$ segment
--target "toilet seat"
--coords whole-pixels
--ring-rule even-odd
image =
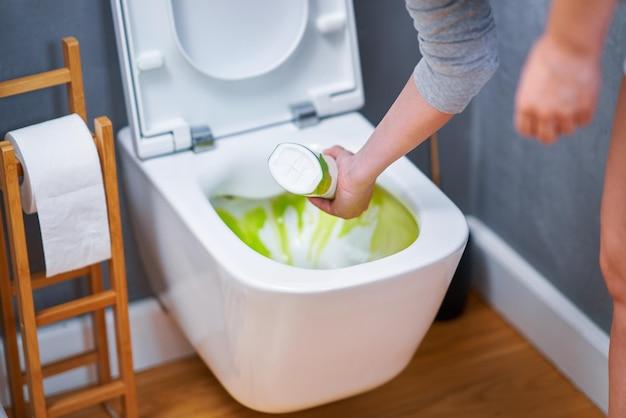
[[[275,0],[271,2],[253,2],[241,0],[112,0],[120,61],[130,126],[133,134],[135,153],[143,159],[189,149],[204,140],[225,138],[252,130],[264,129],[308,117],[314,119],[357,110],[364,103],[354,19],[351,0]]]

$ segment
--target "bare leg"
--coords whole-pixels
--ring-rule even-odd
[[[621,84],[620,94],[614,118],[614,123],[605,180],[601,214],[601,242],[600,261],[605,280],[614,304],[609,360],[609,378],[610,382],[609,405],[609,418],[626,418],[626,77]]]

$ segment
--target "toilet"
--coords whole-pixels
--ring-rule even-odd
[[[406,248],[384,258],[338,268],[313,269],[284,264],[259,254],[242,242],[217,214],[210,198],[225,195],[265,198],[282,192],[267,169],[267,157],[279,142],[298,142],[319,151],[336,143],[356,152],[374,128],[357,112],[364,100],[351,0],[275,0],[264,2],[245,0],[112,0],[129,123],[118,135],[118,149],[125,194],[142,262],[157,296],[225,389],[239,402],[258,411],[278,413],[300,410],[368,391],[392,379],[408,364],[436,315],[465,246],[469,232],[464,217],[455,205],[406,158],[399,159],[380,176],[378,183],[408,208],[419,225],[419,237]]]

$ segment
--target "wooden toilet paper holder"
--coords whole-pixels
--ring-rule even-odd
[[[94,140],[99,155],[105,191],[111,244],[111,258],[107,260],[110,278],[110,290],[105,289],[102,274],[102,262],[51,277],[30,272],[19,186],[19,178],[23,170],[9,141],[0,142],[0,186],[3,196],[6,231],[0,231],[0,301],[5,343],[5,353],[11,398],[11,416],[15,418],[26,417],[28,407],[35,418],[53,418],[120,397],[122,416],[130,418],[138,417],[132,357],[122,233],[112,124],[107,117],[97,117],[94,122],[95,133]],[[86,113],[79,45],[75,38],[69,37],[62,40],[65,67],[16,79],[0,82],[0,98],[26,93],[60,85],[67,86],[70,113],[76,113],[86,122]],[[72,318],[84,314],[91,314],[94,342],[94,350],[41,366],[37,327]],[[52,400],[46,401],[43,384],[44,378],[91,364],[97,364],[98,384]],[[90,295],[36,312],[33,300],[33,291],[79,277],[89,277]],[[114,314],[114,324],[119,377],[113,380],[110,370],[105,310],[111,306]],[[19,318],[25,365],[25,373],[20,368],[17,328],[15,318],[14,297]],[[28,386],[29,406],[24,402],[23,384]]]

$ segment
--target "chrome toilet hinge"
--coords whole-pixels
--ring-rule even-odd
[[[213,148],[215,144],[215,139],[211,130],[209,126],[205,125],[199,125],[190,127],[191,143],[191,147],[193,152],[197,153],[207,151]]]
[[[319,122],[319,117],[317,112],[312,102],[302,102],[290,106],[291,111],[292,115],[292,119],[295,125],[299,128],[304,128],[315,125]]]

